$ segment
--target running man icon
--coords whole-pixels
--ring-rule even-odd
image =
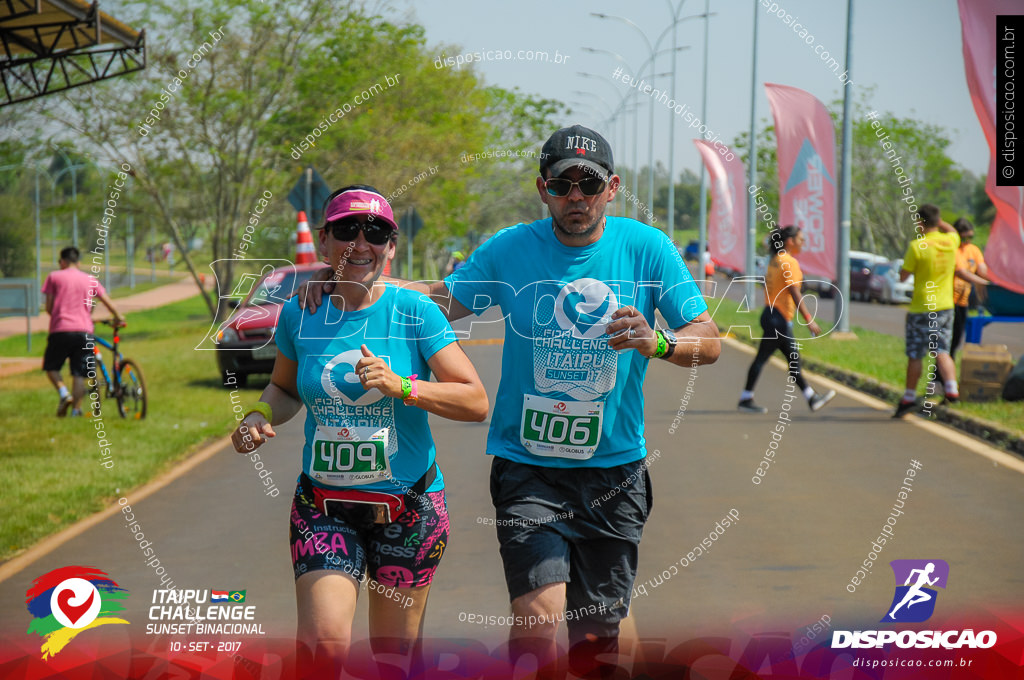
[[[935,571],[935,563],[929,562],[925,568],[911,571],[904,585],[909,585],[914,574],[918,574],[917,582],[911,587],[898,605],[893,610],[889,612],[889,617],[895,619],[895,612],[906,603],[908,609],[915,604],[933,599],[932,595],[921,590],[921,586],[925,584],[929,585],[933,585],[939,580],[938,577],[930,580],[928,576]]]
[[[938,591],[928,586],[937,586],[944,589],[949,570],[948,564],[942,560],[894,560],[891,564],[897,584],[903,581],[903,586],[897,586],[888,614],[881,621],[918,622],[928,620],[934,611]],[[911,611],[912,606],[925,604]]]

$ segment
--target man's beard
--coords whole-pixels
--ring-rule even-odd
[[[586,238],[592,235],[604,221],[605,213],[600,214],[593,224],[588,227],[584,230],[579,232],[573,232],[566,229],[559,222],[556,217],[548,209],[551,216],[553,225],[556,230],[571,238]]]

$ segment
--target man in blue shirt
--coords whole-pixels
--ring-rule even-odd
[[[604,216],[619,186],[608,141],[593,130],[577,125],[556,131],[543,146],[537,190],[551,217],[503,229],[474,252],[463,267],[431,286],[410,284],[430,294],[451,321],[498,305],[506,319],[501,379],[487,442],[487,453],[492,456],[491,492],[496,511],[496,525],[514,619],[509,641],[512,663],[525,652],[536,656],[543,675],[555,671],[558,622],[567,620],[572,672],[585,677],[600,671],[599,655],[617,654],[619,622],[626,616],[637,566],[639,541],[652,504],[645,448],[642,383],[653,357],[682,367],[713,363],[720,354],[719,334],[701,294],[670,240],[659,230],[630,219]],[[655,309],[660,312],[668,327],[656,330]]]

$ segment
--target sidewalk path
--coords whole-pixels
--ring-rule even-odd
[[[128,314],[165,305],[187,299],[196,295],[199,290],[193,279],[189,276],[175,282],[140,293],[113,299],[122,314]],[[25,318],[21,316],[0,318],[0,339],[25,333]],[[44,312],[31,318],[31,327],[33,332],[48,329],[49,315]],[[97,320],[109,316],[108,310],[99,304],[94,310],[93,318]]]
[[[114,299],[115,304],[121,313],[125,315],[162,306],[190,298],[196,295],[199,289],[192,278],[188,276],[178,281],[143,292]],[[28,372],[38,369],[41,361],[39,357],[0,357],[0,377],[7,377]],[[25,334],[25,317],[5,317],[0,320],[0,339]],[[47,329],[49,324],[49,314],[43,313],[31,318],[31,327],[33,332]],[[97,320],[108,317],[110,312],[99,304],[93,311],[93,318]]]

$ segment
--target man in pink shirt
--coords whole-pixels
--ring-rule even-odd
[[[70,405],[73,416],[81,416],[81,402],[85,392],[85,378],[92,367],[94,325],[91,316],[94,296],[101,301],[120,323],[123,319],[97,279],[79,270],[78,265],[80,254],[76,247],[67,247],[60,252],[60,270],[49,274],[41,290],[46,296],[46,311],[50,315],[49,332],[43,363],[43,369],[59,393],[58,417],[64,417]],[[70,370],[73,380],[73,390],[70,395],[60,373],[66,359],[70,359]]]

